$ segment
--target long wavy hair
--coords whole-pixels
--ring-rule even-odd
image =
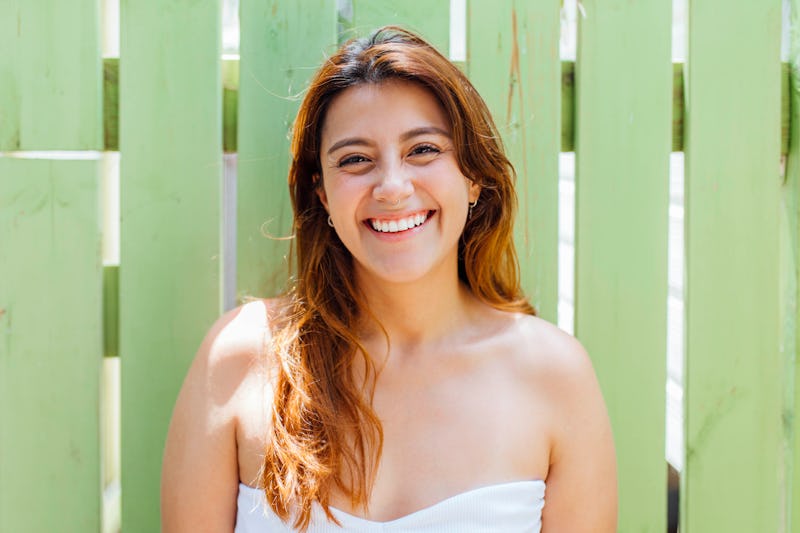
[[[294,518],[294,527],[304,531],[308,527],[314,502],[319,502],[330,520],[330,497],[334,489],[350,496],[352,506],[366,508],[383,442],[382,426],[371,405],[376,369],[357,336],[358,328],[371,314],[354,281],[353,257],[326,222],[328,216],[316,192],[321,183],[320,139],[326,113],[334,97],[350,87],[399,79],[420,84],[437,98],[450,122],[458,165],[467,178],[481,187],[480,199],[466,223],[459,246],[459,279],[482,301],[497,309],[536,314],[522,294],[512,230],[517,201],[514,189],[515,172],[506,155],[487,106],[463,73],[421,37],[400,27],[388,26],[377,30],[369,36],[347,42],[315,73],[295,120],[291,145],[292,158],[288,180],[294,215],[296,279],[272,318],[273,334],[270,349],[278,359],[271,428],[260,477],[269,505],[284,522]],[[359,378],[353,370],[358,357],[368,371]]]

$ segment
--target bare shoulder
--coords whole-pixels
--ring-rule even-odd
[[[528,379],[535,380],[538,386],[552,384],[557,391],[575,387],[579,389],[585,384],[594,382],[595,378],[591,361],[583,345],[573,336],[551,323],[539,317],[518,314],[514,316],[514,325],[512,329],[514,341],[514,353],[517,365]]]
[[[275,362],[270,346],[271,333],[270,318],[276,306],[276,300],[255,300],[242,305],[226,313],[218,319],[205,338],[187,378],[187,382],[194,381],[200,383],[209,404],[206,408],[211,410],[209,422],[218,427],[232,428],[241,455],[242,446],[255,449],[261,448],[267,429],[264,423],[268,419]],[[249,472],[253,468],[239,464],[239,468]],[[191,386],[188,382],[184,387]]]
[[[571,439],[574,434],[575,426],[572,422],[581,417],[588,416],[595,417],[604,422],[606,418],[606,409],[598,381],[589,355],[578,339],[544,319],[532,316],[519,316],[516,328],[519,345],[515,351],[516,357],[516,367],[522,370],[521,374],[533,391],[539,391],[546,398],[550,411],[557,423],[553,429],[556,437],[555,452],[564,447],[563,442]]]
[[[183,383],[174,408],[166,443],[162,473],[162,530],[172,532],[202,530],[232,530],[239,479],[238,440],[238,422],[249,391],[264,383],[264,350],[269,337],[269,316],[270,302],[260,300],[245,304],[224,314],[212,326],[200,346]]]
[[[239,393],[254,379],[262,379],[267,371],[265,351],[270,336],[269,313],[273,302],[266,300],[255,300],[228,311],[217,319],[206,335],[197,353],[184,383],[184,389],[198,387],[214,407],[217,416],[233,417],[236,413],[236,403]]]
[[[556,531],[584,531],[611,532],[616,530],[616,464],[612,434],[604,399],[589,356],[580,342],[568,333],[540,318],[527,316],[518,318],[514,330],[519,343],[515,353],[517,366],[538,401],[544,403],[551,437],[550,466],[546,480],[548,497],[543,516],[543,532]]]
[[[265,348],[270,336],[269,315],[272,302],[265,300],[255,300],[230,310],[217,319],[207,333],[196,354],[186,377],[175,410],[184,408],[195,410],[203,406],[207,410],[214,408],[214,417],[226,417],[225,406],[233,403],[237,391],[250,376],[260,373],[264,366]],[[184,402],[184,397],[192,398],[192,402]]]
[[[207,334],[196,358],[205,359],[209,365],[214,366],[232,362],[238,362],[244,364],[251,363],[261,355],[266,341],[269,339],[270,330],[269,325],[269,314],[274,302],[259,299],[246,303],[227,312],[216,321]]]

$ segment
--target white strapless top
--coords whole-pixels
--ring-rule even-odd
[[[390,532],[435,533],[517,533],[541,533],[541,516],[544,503],[545,483],[541,480],[513,482],[491,485],[455,495],[431,506],[396,519],[384,522],[370,521],[331,507],[331,512],[341,524],[341,527],[328,520],[321,506],[317,505],[313,508],[308,533],[338,533],[344,531],[367,533]],[[294,531],[290,525],[280,520],[266,504],[264,492],[240,483],[237,505],[237,516],[235,533],[285,533]]]

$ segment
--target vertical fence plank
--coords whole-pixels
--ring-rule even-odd
[[[780,127],[780,69],[781,2],[709,0],[689,4],[689,45],[686,103],[686,304],[685,426],[686,456],[681,495],[681,531],[779,531],[781,504],[781,392],[778,309],[779,248],[778,242]]]
[[[528,2],[517,0],[490,3],[472,0],[468,5],[468,71],[471,80],[490,107],[510,158],[517,172],[517,193],[519,197],[519,211],[516,223],[515,234],[524,289],[541,316],[553,323],[557,322],[558,280],[558,157],[560,144],[561,66],[559,55],[560,13],[558,1]]]
[[[668,174],[671,137],[672,66],[670,58],[671,2],[665,0],[633,3],[622,0],[582,0],[583,11],[579,17],[578,55],[576,65],[576,306],[575,331],[593,359],[611,416],[619,467],[619,531],[664,531],[666,527],[665,395],[666,376],[666,302],[667,292]]]
[[[70,2],[50,2],[30,0],[1,0],[0,5],[0,99],[0,151],[31,150],[100,150],[102,145],[101,110],[101,63],[99,39],[99,0],[82,0]]]
[[[287,277],[286,259],[289,249],[289,241],[275,239],[291,235],[291,206],[288,195],[287,179],[290,129],[308,80],[336,44],[336,10],[334,0],[311,0],[304,2],[241,0],[241,44],[238,144],[237,197],[237,293],[239,297],[272,295],[284,288]]]
[[[95,532],[100,530],[101,504],[100,443],[99,427],[100,373],[102,358],[99,161],[51,161],[0,158],[0,281],[0,340],[0,532],[31,531]]]
[[[798,255],[800,236],[800,0],[791,0],[790,7],[789,109],[789,141],[785,172],[785,180],[782,187],[781,234],[781,316],[785,392],[784,401],[784,453],[786,481],[783,515],[786,531],[795,531],[800,520],[800,441],[796,417],[800,410],[800,365],[797,364],[800,346],[797,336],[800,319],[800,309],[798,305],[798,289],[800,285],[800,262]]]
[[[359,0],[352,0],[352,18],[343,37],[347,38],[366,35],[376,28],[387,25],[399,25],[418,33],[436,47],[443,54],[447,57],[450,39],[449,32],[450,27],[449,18],[449,0],[406,0],[402,2],[391,1]]]
[[[121,177],[120,353],[122,368],[122,459],[123,529],[134,532],[159,531],[159,485],[162,451],[171,410],[188,365],[204,334],[220,310],[220,199],[222,164],[221,117],[221,1],[129,0],[121,4],[120,119]]]

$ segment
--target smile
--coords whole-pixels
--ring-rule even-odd
[[[413,214],[406,217],[391,219],[369,219],[366,221],[375,231],[385,233],[396,233],[415,228],[425,223],[430,214],[427,210],[419,213]]]

